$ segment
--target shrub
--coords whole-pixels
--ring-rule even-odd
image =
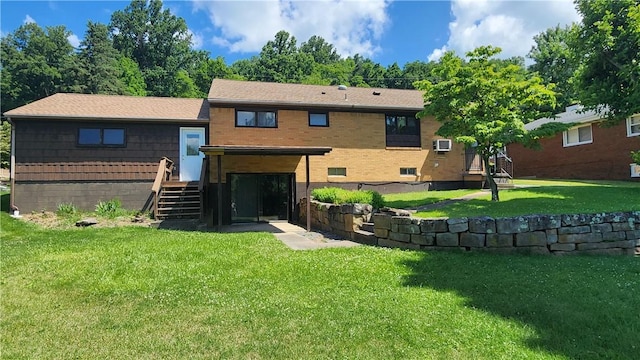
[[[115,198],[108,201],[100,201],[96,206],[95,212],[99,215],[105,217],[112,218],[118,216],[122,212],[121,203],[119,199]]]
[[[56,212],[57,215],[62,216],[66,216],[75,215],[78,211],[77,207],[71,203],[62,203],[58,205]]]
[[[322,202],[338,204],[359,203],[369,204],[376,208],[380,208],[384,206],[384,200],[381,194],[372,190],[347,190],[335,187],[316,188],[312,192],[312,197],[316,200]]]

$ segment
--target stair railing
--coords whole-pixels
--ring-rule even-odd
[[[154,218],[157,218],[158,214],[158,202],[160,191],[162,188],[162,184],[170,179],[173,170],[174,162],[166,157],[164,157],[160,160],[155,180],[152,187],[152,191],[154,199]]]

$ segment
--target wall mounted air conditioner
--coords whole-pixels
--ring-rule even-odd
[[[440,139],[433,141],[433,149],[439,152],[446,152],[451,151],[452,143],[453,142],[449,139]]]

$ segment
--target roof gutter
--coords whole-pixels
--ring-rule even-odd
[[[312,104],[301,102],[281,101],[251,100],[218,98],[207,98],[208,102],[213,105],[215,104],[222,105],[243,105],[247,106],[290,107],[300,108],[304,107],[311,108],[326,108],[350,110],[352,111],[356,110],[375,111],[385,110],[408,111],[420,111],[424,109],[422,106],[418,107],[392,106],[394,105],[387,106],[373,105],[351,104],[328,103],[326,104],[312,103]]]
[[[24,115],[20,114],[18,115],[8,115],[12,118],[17,119],[41,119],[64,120],[80,121],[83,120],[96,120],[113,121],[136,122],[200,122],[209,121],[209,118],[185,119],[179,119],[171,118],[173,119],[161,118],[134,118],[124,117],[120,118],[116,117],[106,117],[87,115],[51,115],[47,114],[43,115],[39,114],[29,115]]]

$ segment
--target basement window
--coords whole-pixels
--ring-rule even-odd
[[[125,147],[125,129],[109,128],[79,128],[78,132],[77,143],[80,146],[109,147]]]
[[[416,176],[417,174],[417,168],[400,168],[400,175],[407,176]]]
[[[346,176],[346,168],[342,167],[340,167],[330,168],[332,167],[328,168],[328,176]]]

